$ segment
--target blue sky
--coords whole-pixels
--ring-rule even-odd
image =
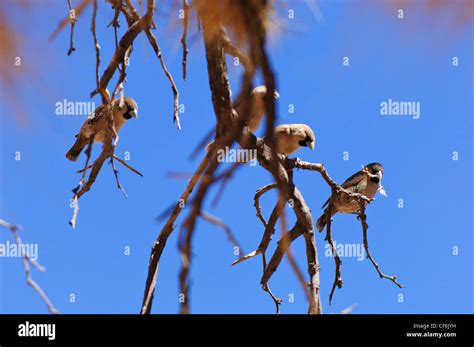
[[[277,101],[278,123],[307,123],[316,131],[316,151],[300,150],[297,155],[304,160],[324,163],[331,176],[340,183],[367,163],[378,161],[385,166],[384,184],[389,198],[378,195],[367,211],[372,254],[387,274],[396,274],[406,288],[400,289],[388,280],[380,280],[369,261],[343,257],[344,288],[336,290],[331,307],[327,304],[334,274],[333,258],[325,256],[325,243],[321,234],[316,235],[321,267],[322,298],[324,313],[336,312],[357,303],[356,313],[473,313],[473,262],[472,59],[472,21],[456,27],[457,0],[435,13],[422,6],[406,6],[404,20],[397,19],[397,7],[386,2],[320,1],[324,23],[318,23],[303,2],[278,3],[278,29],[273,32],[269,47],[281,98]],[[182,131],[178,131],[172,121],[172,93],[156,58],[142,35],[136,40],[125,91],[139,103],[139,119],[131,121],[122,129],[117,154],[131,153],[131,164],[145,174],[143,179],[120,167],[121,180],[130,197],[126,200],[116,186],[111,168],[106,164],[91,191],[81,199],[77,228],[73,230],[68,224],[72,211],[68,204],[85,157],[73,164],[64,157],[85,117],[54,115],[57,100],[86,101],[95,86],[95,59],[90,27],[91,8],[77,21],[75,43],[77,50],[68,58],[69,26],[50,44],[48,38],[67,11],[66,2],[53,1],[44,9],[31,9],[10,17],[25,38],[18,55],[23,57],[15,88],[26,111],[28,123],[22,126],[15,118],[13,105],[2,92],[0,156],[1,218],[23,225],[23,242],[39,244],[39,259],[48,272],[32,274],[62,313],[136,313],[140,309],[151,247],[163,223],[154,218],[179,198],[187,182],[167,177],[167,172],[193,172],[201,157],[189,161],[189,154],[214,123],[202,40],[192,25],[189,39],[188,80],[181,81],[180,29],[173,9],[157,12],[157,35],[165,60],[177,83],[186,111],[181,115]],[[230,268],[235,258],[232,247],[221,230],[200,220],[196,229],[191,277],[191,310],[195,313],[274,313],[273,301],[260,289],[261,261],[257,258]],[[257,248],[263,231],[252,204],[255,190],[272,181],[268,173],[259,167],[242,166],[215,209],[210,208],[213,193],[206,199],[205,210],[226,221],[247,253]],[[26,283],[19,258],[0,258],[0,313],[46,313],[45,305]],[[176,232],[169,240],[161,261],[153,313],[174,313],[178,311],[178,273],[180,266]],[[271,289],[284,300],[282,313],[305,313],[307,301],[286,259],[270,281]],[[316,219],[330,191],[317,173],[297,171],[294,177]],[[336,243],[362,243],[361,226],[353,215],[336,215],[332,229]],[[100,2],[97,22],[102,51],[102,70],[112,56],[113,30],[105,27],[113,15],[112,9]],[[380,103],[388,100],[420,102],[422,117],[380,116]],[[293,253],[306,276],[304,240],[299,238],[293,245]],[[234,95],[238,92],[241,69],[228,64]],[[277,197],[272,192],[263,198],[263,213],[268,216]],[[7,231],[0,232],[0,244],[13,240]],[[287,9],[294,9],[295,19],[288,19]],[[294,104],[295,114],[288,113],[288,104]],[[295,220],[288,209],[288,225]],[[343,66],[343,57],[349,57],[349,66]],[[452,57],[458,57],[459,66],[453,66]],[[276,237],[268,251],[269,257],[275,246]],[[129,256],[123,255],[126,246],[132,250]],[[20,69],[31,71],[31,75],[20,74]],[[76,295],[75,303],[69,302],[70,294]],[[19,150],[22,160],[14,161]]]

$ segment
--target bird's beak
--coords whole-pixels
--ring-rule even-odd
[[[134,109],[130,111],[130,115],[134,118],[138,118],[138,115],[137,110]]]
[[[278,92],[275,90],[274,93],[274,97],[275,99],[279,99],[280,96]]]
[[[381,171],[378,171],[378,175],[381,182],[382,178],[383,175]]]
[[[312,141],[307,143],[309,148],[312,150],[314,150],[315,145],[315,141]]]

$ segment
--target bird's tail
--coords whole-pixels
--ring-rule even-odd
[[[70,160],[71,161],[76,161],[78,157],[88,142],[84,141],[78,137],[75,143],[69,150],[66,154],[66,158]]]
[[[316,227],[319,232],[322,232],[327,223],[327,218],[331,218],[333,216],[328,216],[325,209],[325,211],[318,219],[316,223]]]

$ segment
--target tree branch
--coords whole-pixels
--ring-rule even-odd
[[[58,314],[59,312],[54,306],[53,304],[46,294],[38,284],[38,283],[33,280],[31,273],[30,265],[31,265],[41,272],[45,272],[47,270],[39,264],[35,259],[31,258],[29,254],[27,254],[23,247],[24,245],[18,233],[19,227],[16,225],[11,224],[0,218],[0,226],[7,229],[12,233],[18,248],[21,252],[22,261],[25,272],[27,284],[31,286],[35,290],[42,300],[47,306],[49,312],[53,314]]]
[[[371,262],[381,278],[385,278],[390,280],[391,281],[400,288],[404,288],[404,286],[397,281],[397,276],[394,275],[392,276],[385,275],[380,269],[378,264],[375,261],[371,255],[369,248],[367,237],[367,233],[368,225],[366,221],[365,207],[365,203],[360,203],[360,209],[359,216],[361,223],[363,231],[363,240],[364,246],[367,256],[367,257]]]

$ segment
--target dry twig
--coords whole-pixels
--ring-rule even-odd
[[[333,295],[336,285],[339,289],[343,287],[343,282],[341,274],[341,270],[340,270],[342,262],[338,254],[332,238],[331,229],[331,223],[332,225],[331,216],[331,205],[327,211],[326,239],[330,246],[335,262],[335,276],[334,280],[329,297],[329,305],[331,305]]]
[[[180,197],[159,234],[152,248],[150,258],[144,296],[141,311],[142,314],[146,314],[151,312],[152,303],[158,275],[158,267],[160,259],[168,238],[174,229],[174,224],[185,205],[189,197],[200,178],[208,163],[209,152],[201,162],[197,169],[190,180],[183,193]]]
[[[19,226],[9,223],[2,219],[0,219],[0,226],[9,230],[13,234],[16,244],[18,248],[21,252],[22,261],[25,272],[27,284],[31,286],[35,290],[42,300],[47,306],[49,312],[53,314],[58,314],[59,312],[54,306],[49,298],[36,281],[32,278],[30,265],[37,269],[37,270],[41,272],[45,272],[47,270],[34,259],[29,256],[24,249],[24,245],[19,235]]]
[[[189,19],[188,17],[189,15],[189,8],[188,1],[186,0],[182,0],[183,2],[183,16],[184,14],[183,23],[183,33],[181,38],[182,48],[183,46],[182,65],[182,72],[183,80],[186,80],[187,68],[187,59],[188,51],[187,44],[186,39],[187,41],[187,35]]]
[[[69,10],[69,18],[71,26],[70,35],[70,47],[67,52],[68,56],[72,54],[76,49],[74,47],[74,30],[77,19],[76,18],[75,11],[72,6],[71,1],[72,0],[68,0]]]
[[[367,233],[368,225],[366,221],[365,206],[365,204],[361,203],[360,206],[359,219],[360,219],[363,231],[363,242],[367,257],[371,262],[381,278],[385,278],[390,280],[391,281],[400,288],[404,288],[404,286],[397,281],[397,277],[394,275],[390,276],[386,275],[380,270],[379,266],[375,261],[371,255],[369,248],[367,237]]]
[[[243,252],[243,250],[233,233],[230,227],[227,225],[220,219],[206,212],[201,211],[200,214],[201,217],[208,222],[222,229],[226,235],[228,239],[232,244],[235,249],[236,247],[240,256]]]

